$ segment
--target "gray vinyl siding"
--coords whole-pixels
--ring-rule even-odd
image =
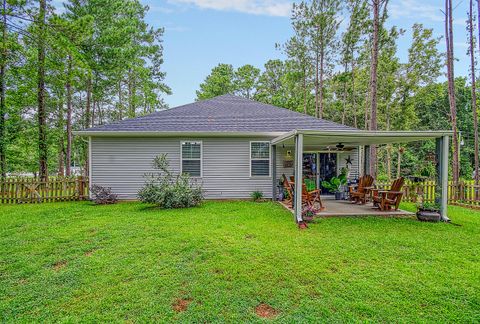
[[[294,166],[293,168],[294,162],[294,149],[290,148],[284,148],[281,146],[277,146],[277,159],[276,163],[277,169],[277,180],[281,180],[282,174],[285,174],[285,176],[289,177],[294,175]],[[285,160],[289,160],[293,162],[290,163],[291,167],[284,164]],[[287,158],[287,151],[291,151],[291,156]]]
[[[352,164],[348,166],[349,172],[349,179],[352,180],[358,178],[360,173],[359,172],[359,150],[355,149],[351,151],[339,152],[337,156],[337,168],[338,172],[340,172],[342,168],[347,167],[346,163],[346,159],[350,156],[352,163]]]
[[[153,172],[152,161],[155,156],[166,153],[173,171],[178,173],[180,169],[180,143],[184,140],[202,141],[202,148],[203,154],[202,161],[203,177],[198,180],[203,184],[206,199],[248,198],[251,192],[257,190],[262,191],[266,197],[271,197],[272,185],[271,177],[250,177],[250,141],[271,140],[263,138],[115,138],[93,137],[91,152],[91,183],[109,187],[122,199],[137,199],[137,193],[144,183],[144,174]]]
[[[113,192],[117,194],[120,199],[137,199],[137,193],[145,182],[144,175],[153,172],[152,161],[154,157],[163,153],[167,154],[172,171],[176,173],[180,172],[180,154],[181,142],[191,140],[202,142],[202,178],[197,179],[202,183],[206,199],[220,199],[249,198],[252,191],[262,191],[265,197],[271,197],[272,187],[271,177],[250,177],[250,141],[269,141],[270,138],[160,138],[149,137],[145,138],[91,137],[91,182],[102,186],[111,187]],[[278,146],[276,155],[277,179],[280,179],[282,174],[288,176],[293,175],[293,168],[284,164],[288,150],[292,151],[290,160],[294,158],[294,149]],[[339,169],[344,165],[346,156],[351,155],[352,163],[350,177],[354,178],[358,176],[358,150],[339,153]]]

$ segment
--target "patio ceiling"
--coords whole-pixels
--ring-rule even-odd
[[[364,131],[360,130],[356,131],[346,131],[338,130],[326,131],[304,130],[294,130],[276,138],[270,142],[274,145],[282,144],[289,146],[295,146],[295,135],[299,134],[303,134],[303,145],[307,147],[321,145],[326,146],[331,145],[335,145],[339,143],[350,146],[369,145],[376,145],[396,143],[404,143],[420,141],[431,139],[440,138],[444,136],[450,136],[454,133],[448,130],[436,131]]]

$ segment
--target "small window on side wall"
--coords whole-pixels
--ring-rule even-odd
[[[250,176],[254,177],[257,176],[266,176],[266,177],[270,176],[270,142],[263,142],[257,141],[259,142],[250,142]]]
[[[181,143],[181,172],[186,173],[193,177],[202,177],[202,142],[198,141],[185,141]]]

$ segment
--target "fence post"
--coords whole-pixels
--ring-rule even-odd
[[[84,198],[84,185],[85,183],[82,175],[77,178],[79,191],[79,195],[78,199],[80,200],[83,200]]]

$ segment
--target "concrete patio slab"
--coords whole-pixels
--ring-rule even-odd
[[[381,211],[378,209],[373,207],[372,203],[368,203],[364,205],[358,204],[353,204],[349,201],[341,200],[336,200],[332,197],[326,196],[322,196],[322,200],[325,207],[326,207],[324,211],[317,213],[316,217],[324,217],[357,216],[370,216],[393,217],[412,217],[416,215],[414,213],[400,209],[396,211]],[[288,209],[293,212],[293,210],[289,208],[283,203],[281,204]]]

